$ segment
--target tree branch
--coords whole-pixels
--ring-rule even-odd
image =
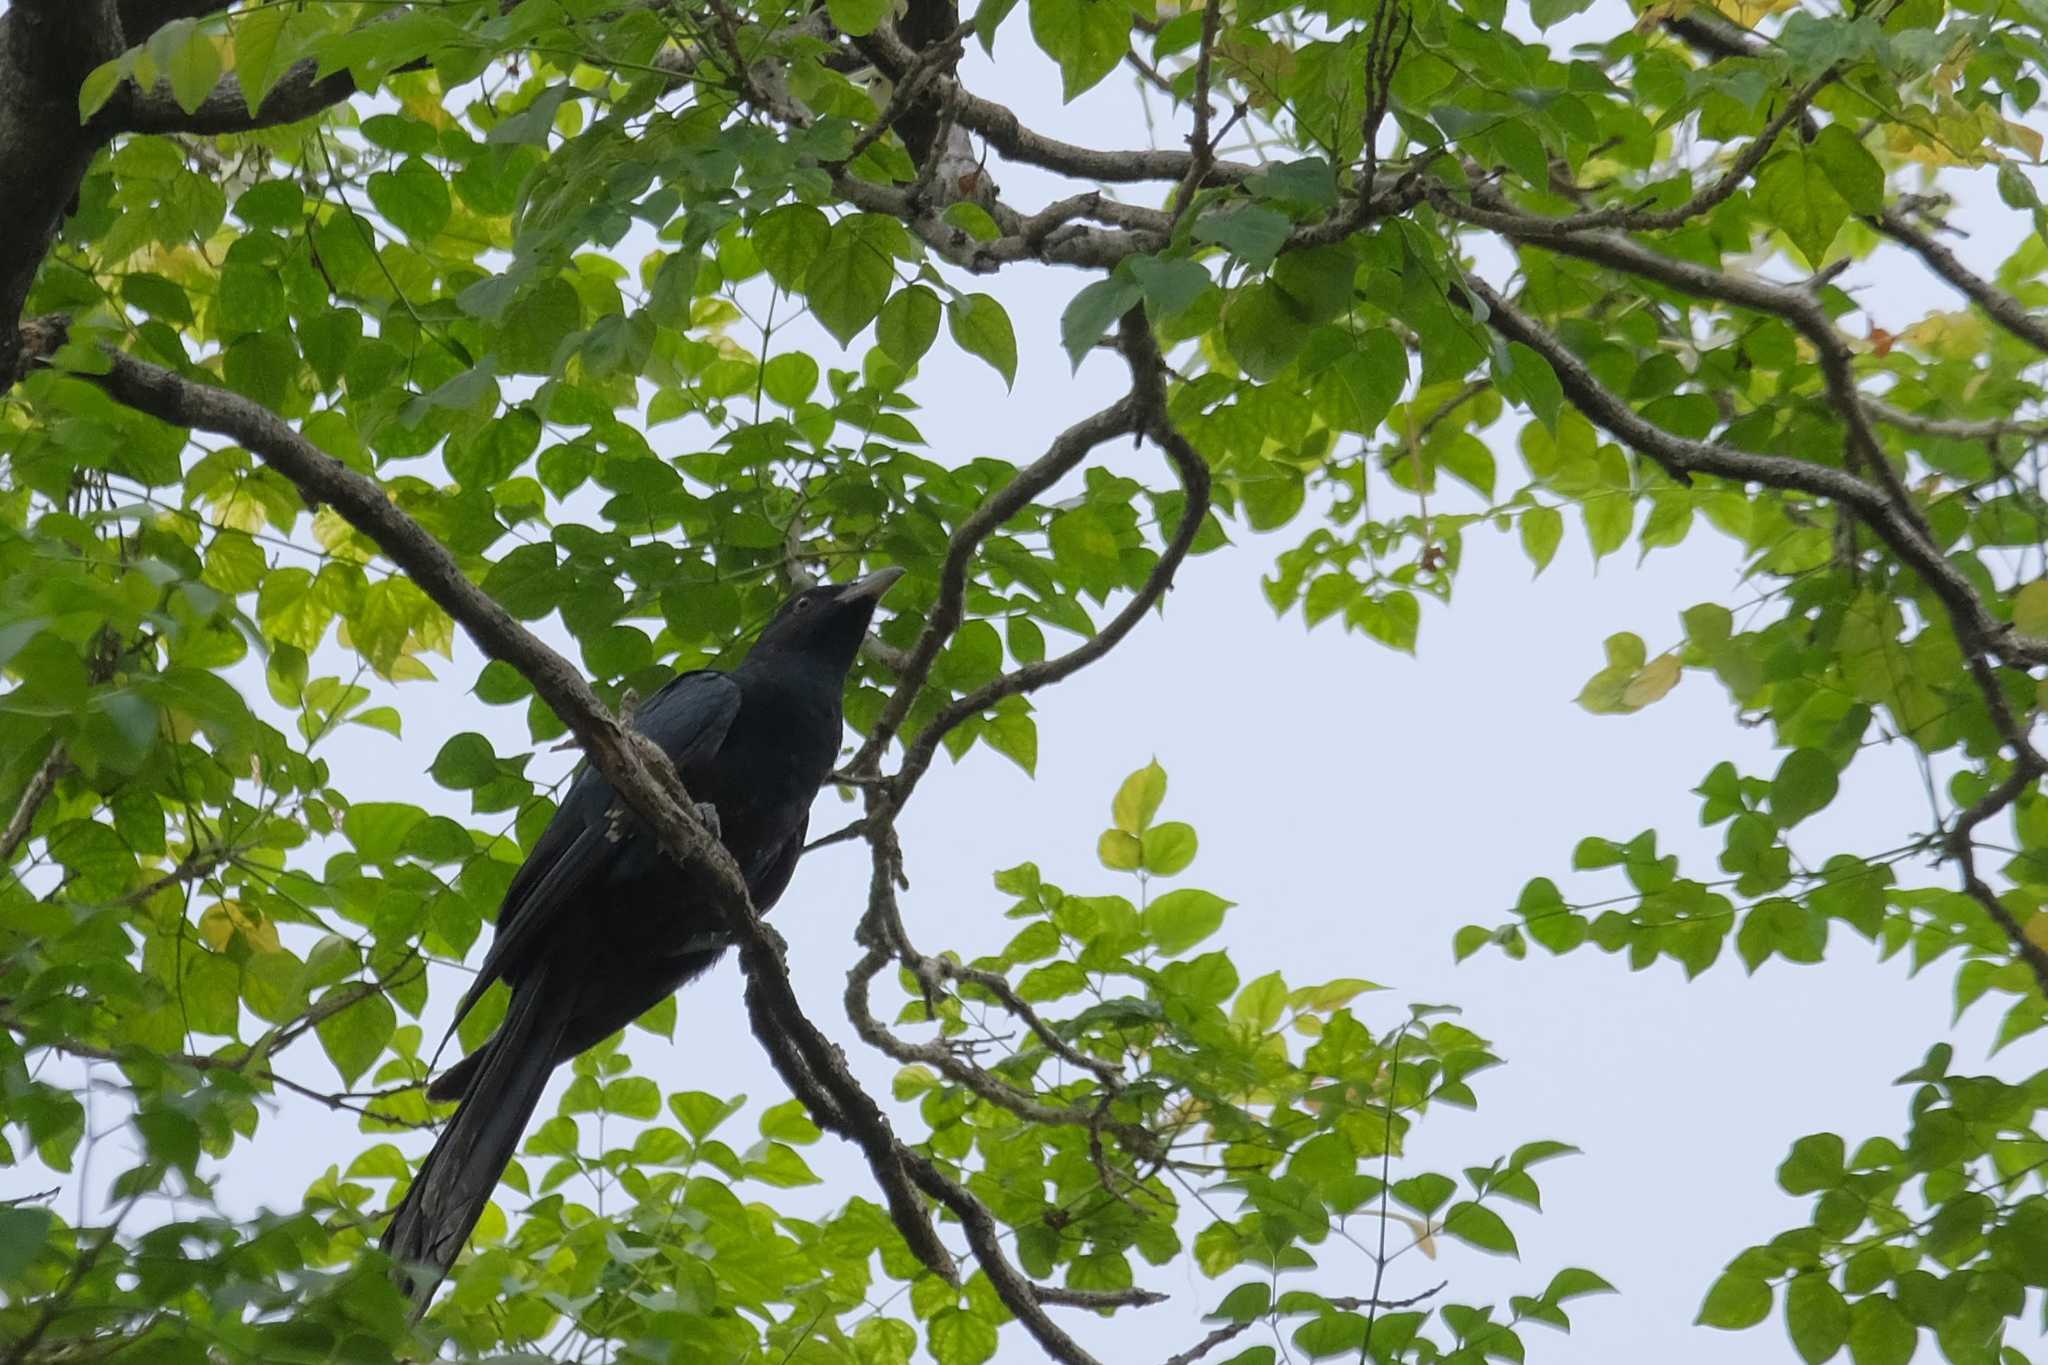
[[[102,138],[79,125],[77,92],[88,73],[123,50],[122,24],[112,0],[17,0],[0,19],[0,186],[6,187],[7,204],[0,216],[0,391],[12,386],[20,374],[18,330],[31,284],[54,242],[65,210],[76,194]]]
[[[107,137],[119,133],[214,135],[241,133],[298,122],[352,98],[358,91],[352,75],[346,68],[320,78],[317,60],[309,58],[294,64],[263,98],[257,112],[250,112],[239,80],[224,80],[189,114],[176,100],[167,80],[146,91],[128,82],[94,118],[93,127]]]
[[[1945,847],[1962,869],[1963,888],[1998,925],[2048,994],[2048,953],[2037,947],[1974,870],[1973,828],[2007,806],[2048,767],[2008,703],[1993,666],[1994,654],[2025,663],[2042,662],[2042,642],[2024,639],[1990,614],[1974,587],[1925,534],[1922,523],[1887,490],[1845,471],[1780,456],[1759,455],[1676,436],[1647,421],[1594,378],[1588,368],[1554,335],[1480,279],[1468,277],[1465,283],[1488,310],[1487,322],[1508,339],[1528,346],[1549,361],[1567,398],[1595,424],[1669,471],[1705,474],[1811,494],[1852,510],[1928,585],[1947,610],[1968,669],[2003,741],[2013,751],[2014,774],[1958,818],[1945,837]]]
[[[1064,655],[1021,667],[946,705],[909,747],[893,783],[894,799],[900,803],[928,767],[946,733],[965,720],[986,710],[1007,696],[1027,694],[1064,679],[1111,651],[1133,630],[1164,594],[1201,528],[1210,506],[1211,477],[1208,464],[1166,417],[1165,366],[1142,310],[1134,309],[1123,318],[1120,347],[1133,369],[1133,398],[1143,431],[1165,450],[1180,482],[1184,499],[1182,515],[1171,539],[1142,587],[1097,634]]]
[[[309,502],[329,505],[372,541],[469,634],[487,656],[513,665],[578,738],[590,760],[656,837],[662,850],[678,866],[681,895],[702,897],[716,912],[747,973],[750,1018],[773,1063],[820,1123],[857,1143],[891,1199],[892,1213],[910,1244],[938,1274],[951,1274],[950,1259],[907,1193],[903,1169],[921,1164],[896,1138],[886,1116],[854,1079],[841,1054],[804,1014],[790,981],[783,942],[755,913],[739,870],[725,847],[704,828],[665,754],[640,734],[622,729],[573,666],[526,630],[464,576],[449,552],[389,499],[379,485],[315,448],[274,414],[243,397],[181,378],[169,371],[109,350],[107,372],[90,377],[118,400],[163,420],[231,437],[290,480]]]
[[[1146,149],[1101,150],[1064,142],[1032,131],[1008,107],[973,94],[954,78],[937,81],[961,126],[981,135],[1004,159],[1096,183],[1174,182],[1186,178],[1196,159],[1191,152]],[[919,55],[885,24],[870,35],[870,43],[880,53],[906,67]],[[1237,184],[1259,171],[1256,165],[1214,160],[1203,171],[1202,185]]]
[[[26,839],[38,810],[54,789],[68,761],[62,744],[53,744],[48,754],[32,775],[4,829],[0,829],[0,869],[10,865],[15,853]]]
[[[1979,306],[1995,323],[2041,352],[2048,353],[2048,320],[2031,312],[2017,297],[2002,290],[1967,268],[1953,252],[1938,242],[1930,234],[1911,222],[1897,206],[1887,206],[1879,217],[1866,220],[1919,256],[1929,269]]]
[[[962,623],[969,564],[984,539],[1080,463],[1100,444],[1136,430],[1140,415],[1138,398],[1132,393],[1064,430],[1041,456],[1018,472],[954,531],[941,566],[938,597],[900,675],[882,715],[847,768],[857,776],[876,770],[881,755],[900,729],[942,648]]]
[[[1734,275],[1664,256],[1627,238],[1605,232],[1552,233],[1552,221],[1480,204],[1464,204],[1437,186],[1429,197],[1446,211],[1507,236],[1663,283],[1680,291],[1774,314],[1792,323],[1815,345],[1838,413],[1849,428],[1853,446],[1879,483],[1875,485],[1850,473],[1784,457],[1753,455],[1710,443],[1682,440],[1641,419],[1620,399],[1603,389],[1558,340],[1476,280],[1470,282],[1491,309],[1497,299],[1506,308],[1501,333],[1552,356],[1527,336],[1538,332],[1576,370],[1570,382],[1560,369],[1558,378],[1588,417],[1670,471],[1706,473],[1803,491],[1835,500],[1866,520],[1904,562],[1915,568],[1948,609],[1967,648],[1975,641],[2017,663],[2048,663],[2048,642],[2023,638],[1990,614],[1966,576],[1946,559],[1878,444],[1855,388],[1848,347],[1811,292],[1753,277]]]

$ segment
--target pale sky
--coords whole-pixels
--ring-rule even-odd
[[[1667,961],[1639,974],[1593,949],[1512,964],[1493,951],[1455,966],[1450,937],[1461,924],[1502,922],[1528,877],[1550,875],[1575,899],[1616,893],[1619,877],[1569,874],[1571,847],[1587,833],[1625,839],[1653,826],[1691,875],[1713,877],[1720,831],[1700,831],[1694,787],[1721,758],[1765,776],[1778,764],[1765,732],[1736,726],[1725,692],[1711,676],[1689,673],[1670,696],[1634,717],[1593,717],[1572,704],[1610,633],[1633,629],[1656,651],[1680,639],[1678,612],[1700,601],[1747,602],[1731,545],[1707,528],[1638,568],[1631,546],[1594,571],[1574,516],[1556,563],[1537,580],[1511,538],[1472,531],[1453,606],[1425,608],[1418,658],[1395,655],[1362,637],[1272,617],[1257,582],[1310,521],[1188,563],[1160,616],[1099,665],[1037,698],[1041,752],[1035,781],[985,749],[929,775],[901,824],[912,885],[903,902],[912,936],[924,950],[989,951],[1013,932],[989,874],[1029,858],[1070,891],[1128,891],[1093,855],[1117,781],[1155,755],[1172,777],[1163,816],[1196,825],[1202,853],[1181,880],[1238,901],[1220,936],[1246,981],[1276,967],[1294,984],[1359,975],[1389,988],[1355,1005],[1375,1030],[1398,1024],[1411,1001],[1454,1002],[1508,1064],[1475,1078],[1478,1112],[1436,1111],[1413,1134],[1408,1169],[1456,1171],[1539,1137],[1573,1142],[1586,1153],[1538,1168],[1546,1212],[1504,1207],[1522,1248],[1521,1264],[1446,1242],[1433,1264],[1411,1253],[1393,1264],[1383,1292],[1397,1298],[1449,1279],[1443,1300],[1477,1302],[1537,1291],[1565,1264],[1598,1270],[1623,1293],[1573,1302],[1574,1335],[1527,1329],[1532,1361],[1795,1362],[1778,1317],[1741,1335],[1691,1327],[1704,1290],[1733,1253],[1806,1220],[1805,1202],[1778,1194],[1773,1172],[1795,1138],[1822,1129],[1859,1139],[1901,1133],[1907,1093],[1889,1084],[1939,1039],[1955,1041],[1959,1066],[2022,1075],[2039,1065],[2036,1038],[1985,1065],[1993,1007],[1949,1030],[1952,961],[1914,978],[1837,924],[1825,965],[1799,969],[1776,959],[1748,978],[1733,953],[1691,984]],[[1030,460],[1055,431],[1116,393],[1121,363],[1094,358],[1072,379],[1057,340],[1057,315],[1087,276],[1016,267],[975,285],[1003,299],[1017,325],[1021,361],[1016,390],[942,339],[914,390],[934,458]],[[465,694],[481,661],[462,637],[442,683],[403,687],[404,742],[358,728],[329,752],[339,786],[357,800],[406,800],[461,814],[460,797],[433,786],[424,769],[448,734],[481,729],[505,752],[526,746],[523,707],[488,708]],[[808,858],[776,912],[802,996],[883,1095],[894,1065],[861,1048],[837,1006],[867,879],[863,845],[839,845]],[[663,1085],[777,1101],[783,1092],[746,1027],[737,970],[730,961],[683,993],[676,1043],[633,1034],[635,1062]],[[370,1144],[350,1118],[292,1099],[228,1165],[220,1187],[230,1210],[295,1205],[308,1180]],[[1802,854],[1885,850],[1928,823],[1918,774],[1904,750],[1875,750],[1857,761],[1836,804],[1797,832]],[[1055,1309],[1108,1362],[1160,1360],[1200,1339],[1202,1314],[1244,1275],[1204,1282],[1189,1264],[1152,1277],[1173,1301],[1106,1322]],[[1148,142],[1135,94],[1115,76],[1069,108],[1029,108],[1033,127],[1100,147]],[[1057,90],[1017,15],[1003,32],[1000,73],[971,44],[963,76],[977,92],[1024,107],[1029,90]],[[805,1154],[827,1183],[776,1202],[813,1210],[874,1191],[854,1149],[829,1138]],[[1884,280],[1887,328],[1955,302],[1917,278]],[[1299,1284],[1337,1295],[1370,1292],[1370,1263],[1326,1247],[1325,1268]],[[996,173],[1010,203],[1029,212],[1050,195],[1046,177],[1004,165]],[[1506,422],[1492,433],[1507,493],[1523,478]],[[2007,250],[2004,237],[1980,233],[1965,254],[1986,270]],[[0,1171],[0,1197],[51,1184],[40,1171]],[[286,1070],[311,1083],[332,1074],[308,1043]],[[1156,453],[1124,453],[1117,467],[1163,485]],[[813,832],[834,829],[852,810],[828,791]],[[542,780],[568,769],[573,755],[544,753],[529,771]],[[1031,1360],[1036,1349],[1011,1327],[999,1360]],[[652,433],[664,453],[690,447],[667,426]],[[439,983],[431,1022],[445,1018],[452,980]],[[852,363],[821,339],[821,365]],[[103,1157],[95,1183],[123,1164]]]

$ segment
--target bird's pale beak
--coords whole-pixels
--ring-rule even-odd
[[[847,586],[838,594],[836,601],[843,604],[861,601],[875,601],[880,599],[906,571],[901,567],[891,566],[866,575]]]

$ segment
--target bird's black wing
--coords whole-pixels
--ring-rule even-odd
[[[805,810],[798,819],[794,827],[778,847],[757,866],[749,869],[749,881],[756,910],[765,915],[779,899],[790,880],[806,844],[809,814]]]
[[[544,941],[581,897],[619,869],[622,840],[632,838],[632,824],[614,824],[614,788],[595,768],[583,767],[555,814],[509,886],[499,912],[494,940],[477,976],[456,1009],[451,1032],[493,982]],[[630,724],[659,746],[683,772],[717,751],[739,709],[740,689],[728,674],[713,670],[697,670],[679,675],[637,709]]]

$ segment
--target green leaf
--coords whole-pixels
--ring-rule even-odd
[[[541,281],[517,297],[507,309],[502,326],[502,342],[497,351],[499,373],[549,374],[553,370],[554,358],[564,338],[583,325],[582,303],[573,285],[557,275]]]
[[[1169,892],[1153,901],[1143,913],[1143,926],[1148,937],[1165,954],[1178,955],[1210,936],[1220,927],[1225,912],[1232,903],[1207,891],[1185,888]]]
[[[1917,1347],[1918,1329],[1891,1298],[1881,1295],[1870,1295],[1859,1300],[1851,1307],[1847,1341],[1854,1365],[1904,1365],[1911,1360]]]
[[[1271,272],[1272,285],[1286,295],[1298,313],[1312,325],[1331,322],[1349,312],[1354,303],[1356,258],[1348,246],[1331,244],[1296,250],[1276,259]]]
[[[235,74],[250,114],[258,113],[267,95],[289,67],[294,45],[287,41],[291,11],[284,6],[258,6],[238,11],[233,26]]]
[[[1736,1331],[1754,1325],[1769,1315],[1772,1299],[1771,1285],[1761,1276],[1749,1271],[1731,1269],[1718,1278],[1709,1290],[1696,1321],[1700,1325]]]
[[[870,33],[888,13],[891,7],[890,0],[828,0],[828,11],[835,27],[840,31],[852,37],[863,37]]]
[[[820,372],[816,361],[803,352],[789,352],[769,359],[762,366],[762,388],[772,400],[785,407],[794,409],[811,398],[820,378]]]
[[[1143,863],[1142,844],[1138,838],[1121,830],[1111,829],[1103,832],[1098,841],[1098,858],[1106,868],[1116,871],[1137,871]]]
[[[1258,282],[1231,292],[1223,311],[1223,335],[1231,355],[1251,378],[1263,382],[1277,378],[1299,354],[1309,338],[1310,318],[1287,293],[1269,282]]]
[[[1524,552],[1532,562],[1536,574],[1540,574],[1553,559],[1563,535],[1563,516],[1555,507],[1539,505],[1527,509],[1518,517],[1518,528]]]
[[[1554,1303],[1589,1294],[1616,1292],[1613,1286],[1597,1273],[1582,1268],[1568,1267],[1556,1273],[1543,1295],[1544,1299]]]
[[[2036,580],[2025,584],[2016,591],[2012,600],[2012,624],[2020,633],[2048,638],[2048,580]]]
[[[762,263],[773,280],[787,292],[800,292],[813,264],[825,249],[832,235],[832,224],[821,210],[806,204],[785,204],[771,210],[756,220],[750,239]],[[914,360],[902,362],[907,368]]]
[[[216,322],[228,334],[259,331],[280,326],[286,318],[286,301],[283,282],[274,271],[246,263],[231,261],[221,271]]]
[[[1591,7],[1592,0],[1531,0],[1530,17],[1539,29],[1547,29],[1564,20]]]
[[[938,296],[924,285],[914,284],[899,291],[890,297],[881,309],[877,321],[877,341],[884,353],[907,370],[918,363],[936,338],[942,309]]]
[[[1007,387],[1014,387],[1018,360],[1016,338],[1010,318],[1001,304],[991,296],[979,293],[956,297],[947,306],[947,318],[952,337],[965,351],[984,360],[1004,378]]]
[[[174,98],[186,114],[194,114],[219,82],[224,68],[212,34],[194,26],[171,54],[166,64]]]
[[[1555,433],[1564,400],[1562,387],[1549,363],[1542,355],[1520,342],[1509,342],[1507,352],[1511,359],[1515,390],[1518,396],[1545,427]]]
[[[1076,294],[1062,314],[1060,329],[1062,344],[1076,370],[1103,335],[1141,298],[1139,286],[1119,276],[1113,276],[1091,282]]]
[[[1014,8],[1017,0],[981,0],[974,13],[975,32],[985,51],[992,55],[995,36],[1000,25]]]
[[[996,1354],[999,1336],[994,1325],[971,1310],[947,1307],[934,1315],[929,1326],[928,1342],[931,1353],[938,1365],[982,1365]]]
[[[1392,1196],[1402,1204],[1426,1216],[1435,1212],[1456,1190],[1456,1182],[1439,1173],[1429,1172],[1397,1181],[1391,1188]]]
[[[81,123],[89,121],[104,106],[129,73],[130,58],[124,54],[102,63],[93,69],[81,84],[78,99],[79,118]]]
[[[1153,256],[1133,256],[1125,261],[1124,268],[1139,287],[1152,317],[1161,321],[1168,321],[1194,303],[1214,283],[1209,272],[1197,262],[1185,259],[1165,259]]]
[[[1263,1281],[1249,1281],[1235,1287],[1206,1319],[1211,1321],[1250,1322],[1267,1315],[1272,1303],[1272,1288]]]
[[[1493,1210],[1479,1203],[1468,1201],[1451,1206],[1441,1221],[1442,1232],[1481,1250],[1513,1256],[1519,1254],[1516,1241],[1507,1223]]]
[[[444,744],[431,765],[431,775],[438,784],[456,790],[469,790],[481,786],[498,776],[499,767],[490,743],[484,736],[470,731],[452,737]]]
[[[1280,1019],[1285,1009],[1288,992],[1283,978],[1278,971],[1267,974],[1245,985],[1231,1005],[1231,1021],[1261,1035],[1270,1032]]]
[[[841,344],[849,344],[877,315],[895,278],[893,262],[887,246],[886,227],[882,220],[866,214],[846,218],[834,226],[825,248],[815,257],[805,277],[804,292],[815,317]]]
[[[1131,12],[1124,0],[1030,0],[1028,9],[1031,32],[1038,47],[1058,64],[1062,75],[1063,100],[1069,102],[1095,85],[1120,65],[1129,49]]]
[[[819,1183],[820,1179],[799,1154],[782,1142],[768,1142],[747,1157],[746,1172],[751,1177],[778,1188],[795,1188]]]
[[[2029,178],[2010,161],[2000,160],[1996,175],[1996,185],[2000,198],[2007,206],[2018,210],[2032,212],[2040,207],[2038,193]]]
[[[625,1076],[606,1082],[602,1092],[604,1108],[612,1113],[635,1119],[652,1120],[660,1113],[662,1099],[659,1087],[651,1079],[635,1076]]]
[[[745,1095],[724,1101],[705,1092],[673,1092],[668,1099],[669,1108],[693,1139],[702,1141],[744,1106]]]
[[[403,162],[395,171],[374,173],[368,179],[366,187],[371,202],[386,219],[416,241],[431,237],[446,225],[452,210],[447,181],[429,163],[417,156]]]
[[[316,1031],[324,1049],[347,1085],[351,1087],[375,1062],[390,1041],[396,1028],[396,1013],[387,996],[380,993],[369,995],[339,1010],[316,1025]],[[323,995],[322,1004],[338,993],[356,989],[349,986],[335,986]]]
[[[1235,207],[1208,213],[1197,219],[1194,229],[1194,239],[1223,246],[1254,270],[1263,270],[1272,263],[1291,231],[1292,223],[1286,215],[1259,205],[1240,205]]]
[[[1755,179],[1754,201],[1800,252],[1809,268],[1817,269],[1851,209],[1817,160],[1794,148],[1787,148],[1768,161]]]
[[[1778,1170],[1778,1183],[1789,1195],[1812,1194],[1836,1187],[1845,1176],[1845,1145],[1842,1138],[1831,1132],[1802,1137],[1795,1143],[1787,1159]]]
[[[0,1207],[0,1282],[14,1281],[41,1250],[55,1221],[54,1216],[45,1208],[18,1205],[13,1207]]]
[[[1363,435],[1374,434],[1408,383],[1407,349],[1389,328],[1365,329],[1357,338],[1356,347],[1341,355],[1315,378],[1318,405],[1344,430]]]
[[[1274,164],[1246,179],[1246,188],[1262,199],[1274,200],[1308,210],[1334,208],[1337,203],[1337,188],[1332,165],[1323,157],[1313,156]]]
[[[1781,827],[1789,828],[1828,805],[1837,793],[1839,780],[1835,762],[1826,754],[1816,749],[1799,749],[1786,756],[1771,784],[1771,807],[1773,815]]]
[[[1876,215],[1883,210],[1885,195],[1885,175],[1879,163],[1850,128],[1842,123],[1828,123],[1807,146],[1808,156],[1819,165],[1833,188],[1855,213]]]
[[[1112,814],[1116,828],[1130,835],[1141,835],[1149,826],[1164,798],[1167,788],[1167,773],[1155,760],[1127,777],[1120,786],[1112,802]]]
[[[1819,1365],[1835,1356],[1848,1340],[1850,1313],[1846,1301],[1824,1272],[1801,1274],[1792,1279],[1786,1290],[1784,1311],[1788,1330],[1796,1350],[1807,1365]]]
[[[1164,823],[1147,829],[1142,836],[1142,865],[1147,872],[1161,876],[1172,876],[1184,870],[1193,861],[1198,845],[1196,833],[1190,825],[1178,821]]]
[[[822,1131],[812,1120],[802,1101],[793,1099],[771,1107],[763,1112],[759,1120],[759,1131],[764,1138],[800,1145],[815,1143],[822,1135]]]
[[[523,108],[495,124],[485,138],[489,145],[544,145],[554,133],[557,114],[564,102],[579,93],[574,87],[565,83],[558,83],[541,91]]]

